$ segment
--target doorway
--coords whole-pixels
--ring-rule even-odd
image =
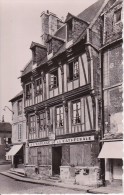
[[[52,150],[52,171],[53,175],[57,175],[60,174],[60,170],[62,155],[62,147],[60,146],[58,147],[53,147]]]

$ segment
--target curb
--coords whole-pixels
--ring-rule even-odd
[[[49,186],[54,186],[64,188],[71,189],[73,190],[87,192],[91,190],[92,189],[84,189],[83,187],[79,187],[72,185],[74,186],[68,186],[67,184],[59,183],[48,182],[43,180],[41,181],[42,180],[38,181],[40,180],[35,180],[28,178],[24,178],[10,174],[11,173],[1,172],[0,173],[0,174],[11,178],[16,180],[17,181],[26,182],[31,183],[44,185]]]

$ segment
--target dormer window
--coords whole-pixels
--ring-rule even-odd
[[[52,53],[52,41],[49,41],[48,46],[48,55]]]
[[[79,66],[78,59],[75,59],[73,62],[69,63],[69,74],[68,81],[71,81],[79,78]]]
[[[119,9],[114,12],[114,17],[115,23],[117,23],[121,21],[121,9]]]
[[[50,89],[54,89],[54,88],[58,87],[58,70],[54,71],[50,74]]]
[[[69,21],[68,20],[67,27],[67,42],[71,41],[72,39],[73,26],[72,19]]]

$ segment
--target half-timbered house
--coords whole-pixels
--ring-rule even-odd
[[[22,72],[21,81],[23,85],[25,114],[27,121],[28,149],[28,166],[26,166],[27,174],[31,175],[34,170],[41,175],[60,175],[61,181],[72,181],[84,185],[97,185],[100,178],[100,167],[101,165],[97,158],[99,153],[99,141],[101,134],[101,116],[102,112],[101,107],[101,65],[99,57],[99,49],[101,46],[101,36],[103,28],[103,22],[100,14],[107,9],[107,7],[112,5],[113,1],[111,0],[100,0],[76,16],[75,16],[70,13],[69,12],[64,23],[54,14],[48,11],[41,14],[41,44],[33,42],[30,47],[32,53],[32,57],[30,61],[25,67]]]

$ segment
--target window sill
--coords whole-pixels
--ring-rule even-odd
[[[54,90],[58,88],[58,86],[56,87],[52,87],[54,88],[49,87],[50,92],[51,91]]]
[[[66,81],[69,83],[71,82],[79,79],[79,77],[75,78],[71,80]]]

